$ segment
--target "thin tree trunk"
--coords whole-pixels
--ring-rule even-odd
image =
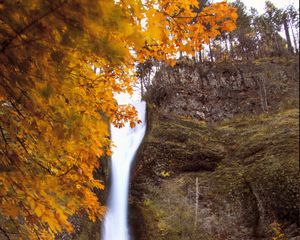
[[[180,53],[180,60],[183,56],[183,52],[182,51],[178,52]]]
[[[224,40],[225,48],[225,62],[227,60],[227,56],[229,56],[229,49],[227,43],[227,36],[225,35],[223,39]]]
[[[234,49],[232,36],[233,35],[229,34],[229,38],[230,50],[232,58],[234,59],[235,57]]]
[[[144,91],[143,83],[143,77],[140,81],[141,83],[141,87],[140,85],[141,89],[141,99],[143,99],[144,93],[143,89]]]
[[[294,53],[293,48],[291,42],[290,34],[289,33],[289,29],[287,21],[287,20],[286,18],[283,22],[285,33],[288,46],[288,50],[292,53]]]
[[[265,84],[264,78],[262,78],[261,81],[262,81],[262,85],[264,96],[264,102],[266,111],[268,112],[268,107],[267,94]]]
[[[209,49],[211,62],[214,62],[212,50],[211,46],[211,42],[209,42]]]
[[[260,93],[261,101],[261,105],[263,112],[268,112],[268,111],[267,94],[265,86],[265,82],[264,82],[263,78],[259,78],[258,80],[258,84]]]
[[[197,176],[196,179],[196,189],[195,204],[195,220],[194,225],[195,231],[197,227],[198,213],[198,209],[199,193],[199,180]]]
[[[276,55],[280,55],[281,53],[281,49],[278,42],[278,38],[276,34],[277,33],[273,33],[273,37],[275,41],[277,52],[276,50]]]
[[[203,62],[202,57],[202,50],[201,48],[198,54],[199,54],[199,62],[202,63]]]
[[[292,34],[294,43],[294,47],[297,54],[299,52],[296,38],[293,28],[291,21],[290,23],[290,27]]]

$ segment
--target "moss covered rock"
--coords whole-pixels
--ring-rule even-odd
[[[132,230],[135,240],[146,240],[159,239],[163,240],[190,239],[194,240],[215,239],[268,239],[282,231],[289,240],[300,236],[299,219],[299,180],[298,110],[293,109],[268,115],[262,115],[254,117],[241,117],[212,125],[187,119],[157,111],[152,109],[149,113],[151,117],[147,136],[139,152],[133,172],[130,201]]]

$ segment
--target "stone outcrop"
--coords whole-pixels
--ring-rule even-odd
[[[237,62],[233,63],[205,64],[196,63],[187,60],[183,60],[174,67],[165,66],[163,65],[152,80],[153,84],[146,95],[146,100],[167,111],[201,120],[210,121],[217,121],[231,118],[236,115],[247,114],[251,115],[268,112],[281,109],[283,105],[297,105],[299,73],[299,63],[297,58],[274,58],[272,59],[264,59],[249,63],[241,63]]]
[[[271,115],[265,115],[249,118],[239,118],[213,125],[184,119],[175,115],[150,111],[152,117],[148,134],[140,150],[133,173],[130,199],[131,209],[130,213],[132,229],[136,240],[150,240],[154,239],[169,240],[241,239],[246,240],[269,239],[275,234],[274,225],[282,229],[287,239],[296,239],[300,238],[299,207],[299,188],[300,184],[298,155],[299,151],[298,140],[298,110],[294,109]]]
[[[187,61],[183,61],[172,68],[163,66],[153,80],[153,85],[148,91],[145,97],[149,104],[148,119],[148,132],[138,154],[132,174],[130,197],[130,218],[133,240],[201,240],[224,239],[241,240],[283,239],[300,240],[300,224],[299,220],[300,198],[299,150],[298,59],[265,59],[252,63],[218,64],[214,65],[198,64]]]

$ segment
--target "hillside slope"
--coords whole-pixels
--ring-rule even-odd
[[[270,239],[275,236],[279,239],[300,239],[299,208],[300,210],[299,143],[298,78],[297,73],[298,62],[291,58],[289,65],[278,60],[277,62],[266,60],[259,64],[259,71],[256,67],[243,70],[243,78],[233,72],[242,67],[236,66],[230,72],[234,75],[225,75],[224,70],[216,71],[214,79],[216,84],[199,84],[209,77],[200,76],[197,67],[187,67],[186,63],[179,65],[172,69],[166,69],[155,77],[168,82],[155,85],[148,93],[147,98],[149,103],[148,120],[148,133],[138,154],[132,175],[130,201],[130,220],[135,240],[150,240],[154,239],[169,240],[241,239],[245,240]],[[265,83],[268,110],[264,108],[258,82],[257,77]],[[242,78],[245,84],[239,84]]]

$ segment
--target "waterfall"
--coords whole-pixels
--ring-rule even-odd
[[[111,125],[111,135],[114,146],[113,150],[111,168],[112,173],[111,174],[112,179],[111,183],[111,187],[108,200],[108,210],[104,219],[102,239],[105,240],[129,240],[130,238],[128,228],[127,216],[128,208],[128,193],[130,172],[130,168],[136,152],[144,136],[146,128],[146,102],[133,103],[139,114],[139,119],[143,122],[134,128],[130,128],[128,124],[122,128],[116,128]]]

